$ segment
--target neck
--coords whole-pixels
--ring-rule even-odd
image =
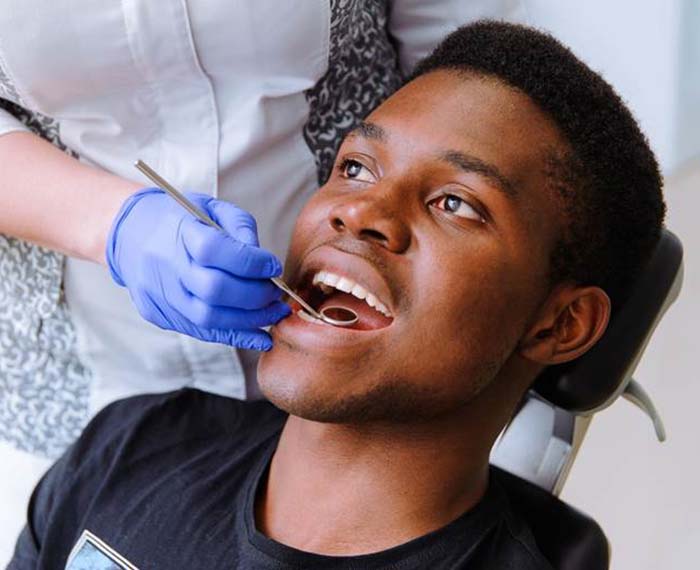
[[[488,481],[488,458],[490,447],[500,428],[500,420],[477,413],[481,406],[475,405],[473,411],[461,410],[459,415],[417,425],[372,425],[354,426],[318,423],[291,416],[286,424],[270,467],[267,483],[260,494],[256,514],[258,527],[269,537],[300,550],[330,555],[357,555],[384,550],[428,533],[449,523],[474,506],[484,494]]]

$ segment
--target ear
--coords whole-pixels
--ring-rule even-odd
[[[537,318],[521,341],[519,351],[524,358],[545,365],[559,364],[573,360],[584,354],[600,339],[607,327],[610,318],[611,302],[606,293],[598,287],[592,286],[583,287],[567,284],[554,289],[542,307]]]

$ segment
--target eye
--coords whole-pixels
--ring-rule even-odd
[[[465,200],[457,196],[448,194],[439,198],[434,204],[437,207],[445,211],[453,214],[459,217],[470,219],[484,223],[486,218]]]
[[[344,158],[337,167],[343,177],[364,182],[372,182],[377,181],[370,170],[359,161],[349,158]]]

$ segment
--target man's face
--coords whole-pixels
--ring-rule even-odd
[[[293,234],[285,275],[289,283],[317,308],[332,305],[350,306],[360,314],[359,326],[350,330],[309,322],[294,314],[273,328],[274,349],[260,358],[259,377],[264,394],[275,404],[293,414],[312,420],[352,423],[374,420],[408,421],[447,413],[469,401],[496,376],[508,358],[516,358],[518,343],[548,293],[549,254],[559,234],[558,209],[548,185],[546,162],[550,154],[566,147],[550,120],[524,95],[492,79],[439,70],[412,81],[373,112],[361,127],[349,135],[341,146],[332,175],[301,212]],[[332,284],[338,276],[348,279],[337,286],[355,289],[349,293],[311,285],[315,276]],[[390,318],[351,293],[372,294]]]

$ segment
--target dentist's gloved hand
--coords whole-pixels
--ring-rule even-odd
[[[224,233],[199,221],[160,189],[150,188],[138,192],[127,199],[116,216],[107,240],[106,255],[109,268],[115,282],[126,287],[141,316],[161,328],[180,332],[204,341],[221,343],[245,349],[268,350],[272,347],[271,337],[259,327],[274,324],[291,313],[289,306],[279,300],[281,292],[268,278],[282,274],[281,263],[273,254],[259,247],[255,220],[251,215],[233,205],[201,194],[187,193],[187,197],[224,229]]]

